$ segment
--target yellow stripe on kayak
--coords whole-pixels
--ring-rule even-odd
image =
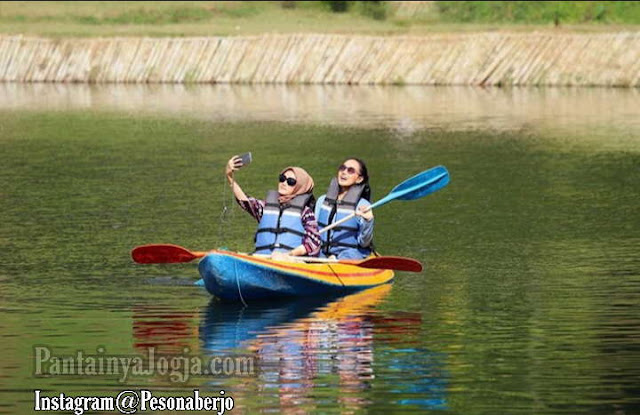
[[[290,273],[294,273],[306,278],[317,280],[332,284],[336,284],[336,278],[346,286],[375,285],[382,284],[393,279],[395,273],[391,270],[373,269],[369,269],[347,264],[333,263],[302,263],[282,261],[277,261],[266,258],[260,258],[248,255],[225,251],[218,253],[227,255],[272,269],[277,272]]]

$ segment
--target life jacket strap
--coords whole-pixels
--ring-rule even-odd
[[[351,244],[340,242],[333,242],[327,243],[325,242],[322,244],[322,248],[338,247],[342,247],[360,249],[365,249],[367,248],[361,246],[358,244]]]
[[[333,228],[332,229],[333,232],[342,231],[342,230],[349,231],[357,232],[359,228],[355,227],[345,226],[340,225]],[[323,225],[323,227],[325,226],[327,225]]]
[[[256,234],[263,232],[270,232],[276,234],[290,233],[303,237],[307,234],[304,233],[290,228],[261,228],[256,231]]]
[[[293,250],[295,248],[284,244],[276,243],[275,244],[265,245],[256,247],[254,251],[255,252],[262,250],[272,250],[276,249],[281,248],[289,250]]]

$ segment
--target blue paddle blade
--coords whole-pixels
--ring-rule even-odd
[[[439,166],[421,173],[409,179],[392,189],[391,194],[396,194],[398,200],[411,200],[420,198],[439,190],[446,186],[449,182],[449,174],[447,170],[444,166]]]
[[[420,198],[439,190],[446,186],[449,182],[449,174],[447,170],[444,166],[438,166],[420,173],[406,180],[392,189],[392,190],[387,196],[373,204],[371,208],[377,207],[396,199],[401,200],[412,200]]]

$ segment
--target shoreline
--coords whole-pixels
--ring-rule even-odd
[[[270,34],[251,36],[168,38],[128,37],[54,39],[28,36],[0,35],[0,82],[121,83],[250,84],[408,85],[543,86],[577,86],[640,87],[640,32],[591,33],[507,32],[481,32],[477,33],[440,33],[419,36],[411,35],[378,36],[366,35],[300,34]]]

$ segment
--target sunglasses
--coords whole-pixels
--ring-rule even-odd
[[[351,167],[348,167],[344,164],[340,166],[338,170],[341,172],[345,171],[345,169],[347,173],[351,175],[358,173],[355,168]]]
[[[287,184],[292,187],[296,185],[297,181],[295,178],[287,177],[283,174],[280,174],[279,177],[279,182],[281,183],[286,181]]]

